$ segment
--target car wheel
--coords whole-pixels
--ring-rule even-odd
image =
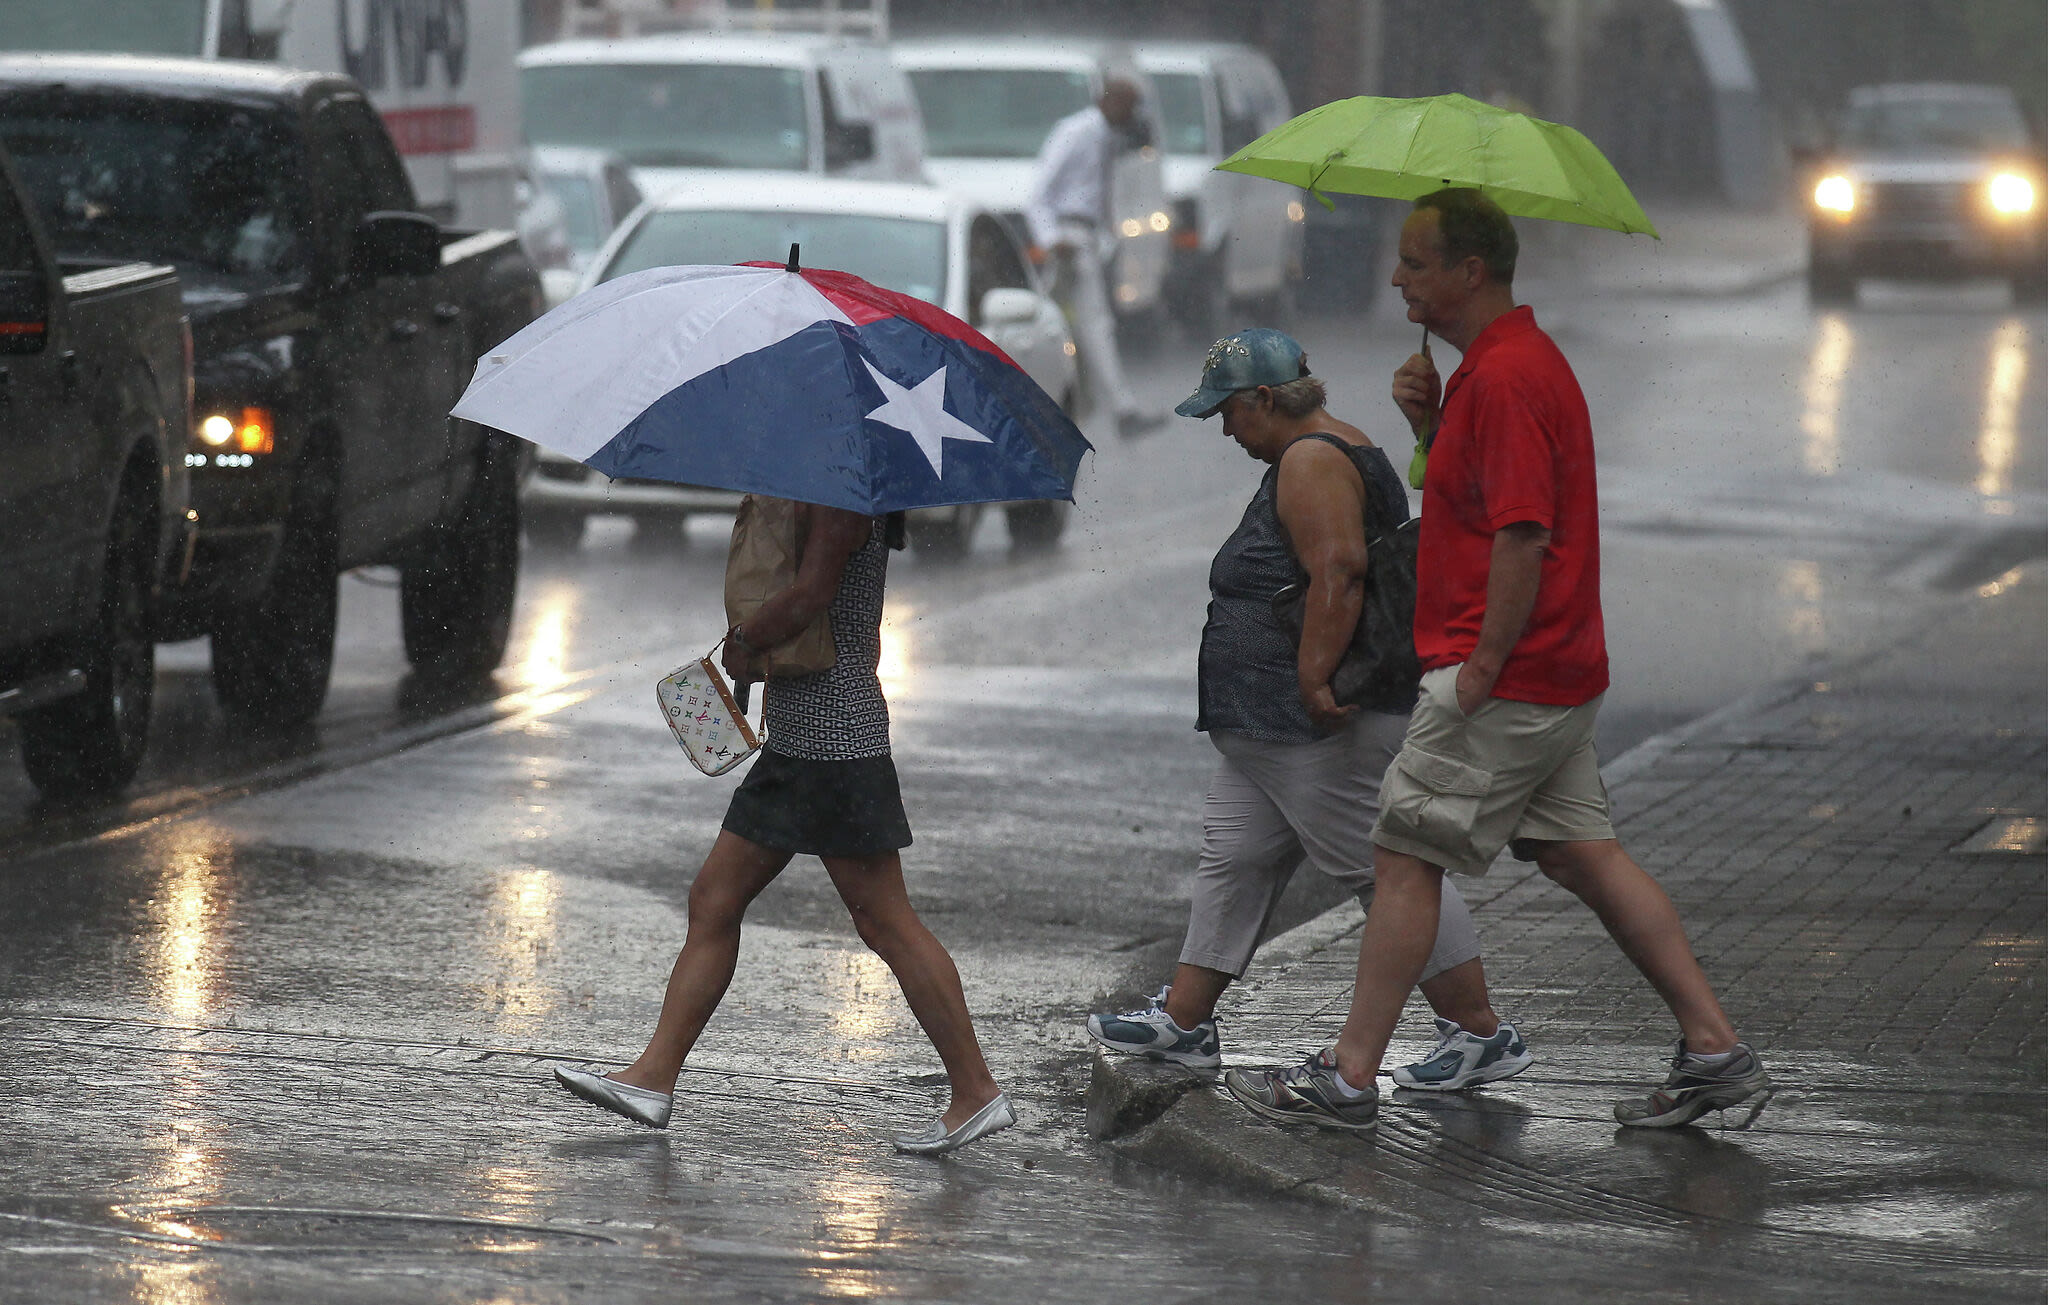
[[[322,708],[331,672],[338,602],[336,488],[332,466],[310,463],[294,492],[276,568],[262,596],[225,614],[212,631],[212,681],[216,698],[228,713],[246,725],[268,729],[296,728],[312,721]]]
[[[86,688],[81,693],[24,715],[20,721],[24,767],[31,781],[47,798],[96,794],[120,788],[133,777],[145,750],[152,711],[155,674],[152,596],[156,554],[154,500],[148,489],[132,488],[118,502],[109,539],[97,621],[85,657]]]
[[[579,548],[586,532],[587,516],[581,512],[552,509],[524,508],[523,528],[526,537],[535,547],[550,551],[573,552]]]
[[[635,530],[631,545],[638,551],[674,551],[686,547],[688,542],[687,518],[680,515],[660,514],[634,517]]]
[[[507,646],[516,595],[520,527],[516,453],[510,438],[490,433],[480,443],[477,472],[455,523],[439,528],[424,552],[402,568],[401,625],[407,658],[420,674],[446,681],[486,676],[501,663]]]
[[[1043,550],[1055,546],[1063,534],[1072,511],[1072,504],[1064,500],[1036,500],[1009,504],[1005,510],[1010,539],[1013,547],[1020,550]]]
[[[912,515],[908,524],[909,542],[919,556],[940,561],[952,561],[965,557],[971,549],[973,535],[980,522],[984,504],[965,504],[946,509]]]

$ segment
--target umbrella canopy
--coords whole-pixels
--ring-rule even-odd
[[[1583,135],[1569,127],[1500,108],[1457,94],[1416,98],[1358,97],[1329,103],[1303,113],[1237,151],[1216,168],[1279,180],[1310,190],[1413,200],[1447,185],[1482,190],[1511,215],[1551,219],[1624,232],[1657,233],[1609,161]]]
[[[931,305],[842,272],[752,265],[658,267],[606,282],[550,311],[483,356],[453,415],[530,439],[608,474],[757,493],[875,514],[942,504],[1070,497],[1079,460],[1091,446],[1053,400],[1006,353],[965,323]]]

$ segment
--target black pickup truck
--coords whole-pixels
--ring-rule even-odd
[[[234,717],[270,727],[301,725],[319,712],[332,664],[338,572],[374,563],[399,566],[404,642],[415,671],[440,678],[488,674],[504,655],[517,576],[519,441],[448,417],[479,353],[525,324],[541,309],[540,280],[511,233],[447,230],[420,212],[396,148],[361,89],[347,78],[256,65],[114,56],[0,56],[0,135],[62,256],[110,263],[141,258],[177,267],[195,342],[196,414],[182,451],[200,524],[190,569],[165,596],[157,629],[164,640],[211,635],[215,694]]]
[[[16,716],[29,777],[46,795],[59,797],[117,787],[131,778],[147,742],[155,669],[152,624],[162,578],[184,563],[189,536],[188,475],[183,459],[189,416],[190,356],[176,276],[171,268],[135,263],[91,268],[57,261],[18,188],[13,170],[0,150],[0,713]]]

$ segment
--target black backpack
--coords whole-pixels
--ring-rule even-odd
[[[1417,591],[1419,517],[1400,518],[1385,498],[1378,479],[1359,467],[1365,489],[1364,526],[1368,549],[1368,567],[1359,622],[1330,683],[1339,705],[1352,705],[1379,712],[1408,712],[1415,705],[1421,671],[1412,633]],[[1300,581],[1282,588],[1272,599],[1273,612],[1299,645],[1308,577],[1303,570]],[[1323,439],[1349,451],[1352,446],[1318,433],[1302,437]]]

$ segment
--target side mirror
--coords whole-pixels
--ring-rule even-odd
[[[540,278],[545,306],[551,308],[565,302],[576,294],[581,281],[581,274],[569,267],[551,267],[540,269]]]
[[[41,275],[32,271],[0,273],[0,355],[28,355],[42,352],[47,342],[48,318],[48,288]]]
[[[873,124],[865,122],[840,122],[832,127],[826,138],[826,167],[830,170],[874,159],[876,150]]]
[[[368,214],[355,227],[349,269],[352,278],[372,281],[385,276],[420,277],[431,275],[441,267],[442,240],[439,225],[421,213],[382,211]]]
[[[1011,288],[994,288],[985,293],[979,305],[980,320],[983,327],[1027,324],[1035,320],[1040,312],[1041,297],[1029,289]]]

